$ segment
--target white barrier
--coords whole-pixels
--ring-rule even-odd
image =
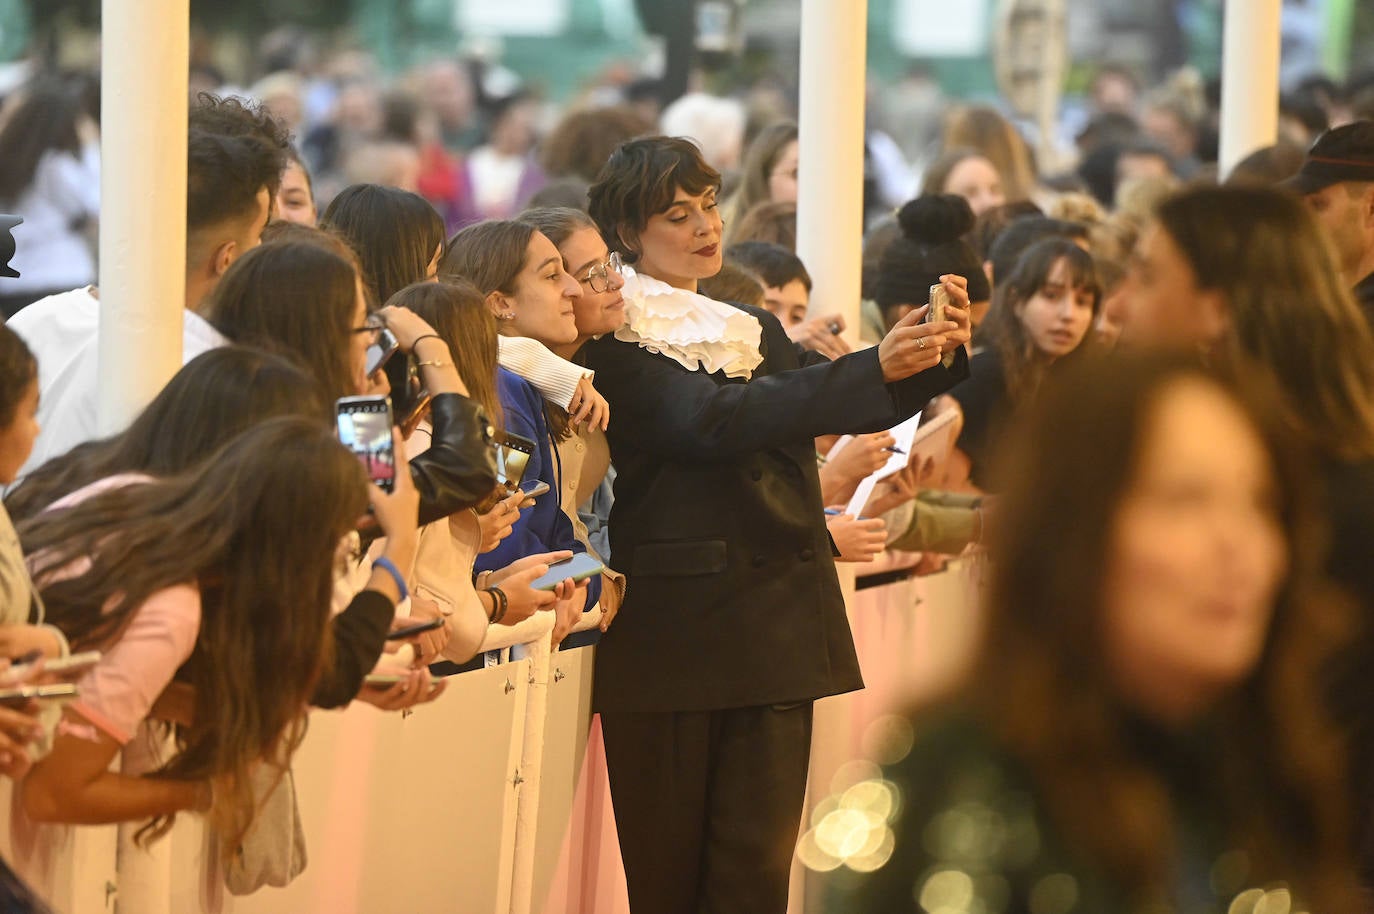
[[[528,640],[525,659],[452,677],[443,697],[404,716],[357,704],[339,712],[315,712],[293,767],[310,863],[290,885],[236,898],[225,893],[199,818],[183,815],[170,835],[146,851],[122,841],[116,862],[115,828],[75,828],[66,858],[69,874],[52,900],[62,914],[112,914],[116,885],[120,911],[147,914],[604,914],[628,911],[604,764],[598,745],[587,752],[594,648],[549,653],[550,614],[539,614],[540,621],[501,631],[507,641]],[[813,769],[812,802],[828,792],[828,769],[860,755],[868,723],[918,694],[928,694],[949,680],[971,648],[977,631],[977,562],[960,561],[941,573],[859,592],[849,610],[867,690],[827,700],[829,726],[814,735],[820,765]],[[792,910],[803,911],[803,893],[798,892]]]

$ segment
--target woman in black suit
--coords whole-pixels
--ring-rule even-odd
[[[950,321],[923,324],[924,306],[901,320],[879,347],[831,361],[793,345],[776,319],[763,309],[723,304],[697,294],[697,282],[720,270],[722,222],[715,204],[721,178],[687,139],[649,136],[619,146],[589,192],[590,210],[610,247],[635,267],[625,286],[626,325],[586,345],[582,354],[617,416],[607,433],[618,475],[610,522],[611,564],[629,577],[621,614],[598,648],[594,703],[602,717],[612,792],[632,909],[639,914],[718,912],[782,913],[805,789],[814,699],[863,687],[823,517],[812,439],[821,434],[875,432],[901,422],[967,374],[968,302],[963,277],[942,277],[953,303]]]

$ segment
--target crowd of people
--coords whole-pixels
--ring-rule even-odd
[[[990,556],[984,637],[970,673],[910,723],[826,881],[827,910],[1235,910],[1234,899],[1289,892],[1293,911],[1361,912],[1374,906],[1374,700],[1362,680],[1374,650],[1374,132],[1366,87],[1311,80],[1284,102],[1283,138],[1217,181],[1207,92],[1181,79],[1145,94],[1125,69],[1102,68],[1068,169],[1041,167],[1015,124],[987,105],[951,108],[932,148],[870,126],[860,308],[811,300],[812,275],[795,251],[799,139],[785,104],[690,95],[659,111],[634,92],[603,87],[541,134],[539,99],[519,90],[496,96],[468,67],[442,60],[383,86],[358,72],[277,68],[243,95],[197,93],[188,116],[183,367],[125,430],[97,435],[99,298],[89,234],[99,216],[98,118],[87,81],[37,77],[0,107],[0,206],[25,215],[20,285],[0,286],[0,480],[0,679],[16,693],[0,707],[0,771],[16,782],[7,909],[42,911],[66,828],[140,822],[139,841],[157,841],[182,813],[204,814],[232,891],[290,879],[263,822],[291,806],[289,770],[311,709],[365,702],[392,713],[440,698],[446,677],[513,659],[499,633],[548,612],[556,649],[596,648],[594,686],[631,906],[635,912],[783,912],[801,821],[816,699],[864,687],[834,563],[867,563],[886,550],[920,554],[917,570],[972,549]],[[336,438],[336,410],[385,395],[395,444],[359,459]],[[934,460],[903,455],[895,431],[915,417],[955,428]],[[519,480],[505,473],[511,446],[525,461]]]

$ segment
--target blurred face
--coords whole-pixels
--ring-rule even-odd
[[[1115,520],[1104,587],[1106,655],[1125,697],[1143,711],[1167,719],[1184,719],[1204,710],[1220,691],[1237,684],[1256,666],[1263,648],[1276,594],[1287,568],[1287,546],[1275,507],[1274,482],[1267,452],[1250,422],[1227,395],[1202,380],[1183,380],[1164,392],[1151,420],[1138,473],[1122,501]]]
[[[304,169],[298,162],[290,161],[282,175],[281,184],[276,197],[276,218],[282,220],[313,227],[317,225],[317,210]]]
[[[1341,270],[1352,286],[1362,278],[1362,263],[1374,253],[1374,183],[1358,184],[1340,183],[1325,188],[1304,198],[1335,250]]]
[[[587,339],[615,331],[624,323],[624,299],[622,293],[624,279],[621,274],[606,267],[610,252],[599,232],[589,227],[584,227],[573,232],[564,242],[559,250],[568,273],[577,281],[581,293],[574,301],[574,316],[579,339]],[[590,274],[606,268],[606,277],[604,281],[598,275],[594,284],[605,291],[595,291]]]
[[[946,181],[943,192],[963,196],[968,202],[975,215],[1004,204],[1006,200],[1000,177],[992,163],[981,156],[973,156],[958,163],[951,171]]]
[[[1219,292],[1200,289],[1196,276],[1189,263],[1169,234],[1157,224],[1147,228],[1129,265],[1125,292],[1123,340],[1134,345],[1168,346],[1182,348],[1209,348],[1217,343],[1229,328],[1227,309]]]
[[[804,284],[797,278],[781,287],[764,286],[764,307],[778,318],[786,329],[802,323],[806,320],[809,304],[809,293]]]
[[[798,141],[794,140],[785,145],[779,154],[768,179],[769,195],[772,202],[796,202],[798,195]]]
[[[1124,283],[1118,283],[1103,299],[1094,329],[1098,341],[1107,346],[1114,346],[1121,334],[1126,318],[1126,287]]]
[[[14,481],[20,469],[31,453],[40,428],[36,416],[39,400],[38,382],[35,376],[26,386],[20,398],[14,418],[8,426],[0,430],[0,484],[8,485]]]
[[[642,272],[678,288],[696,291],[698,280],[712,276],[719,272],[722,262],[721,238],[722,222],[717,205],[715,188],[695,196],[679,189],[670,205],[664,210],[651,216],[639,236],[641,260],[638,265]]]
[[[1053,265],[1042,287],[1016,308],[1017,314],[1036,348],[1046,357],[1057,358],[1070,353],[1081,344],[1092,322],[1094,299],[1092,291],[1073,285],[1067,260],[1062,258]]]
[[[561,256],[551,241],[537,230],[532,235],[527,248],[525,263],[514,284],[514,295],[498,294],[501,306],[497,311],[502,332],[508,335],[530,337],[548,346],[572,343],[577,339],[574,304],[580,293],[579,284],[564,270]],[[512,315],[509,319],[501,318],[502,313]]]

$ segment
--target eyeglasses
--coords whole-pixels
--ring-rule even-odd
[[[356,334],[361,334],[366,333],[370,334],[369,343],[374,344],[378,341],[381,331],[385,329],[385,323],[377,318],[369,318],[364,326],[351,328],[351,333]]]
[[[608,291],[611,286],[610,273],[623,274],[624,266],[619,252],[612,252],[606,261],[592,266],[581,280],[589,285],[593,292],[600,293]]]

